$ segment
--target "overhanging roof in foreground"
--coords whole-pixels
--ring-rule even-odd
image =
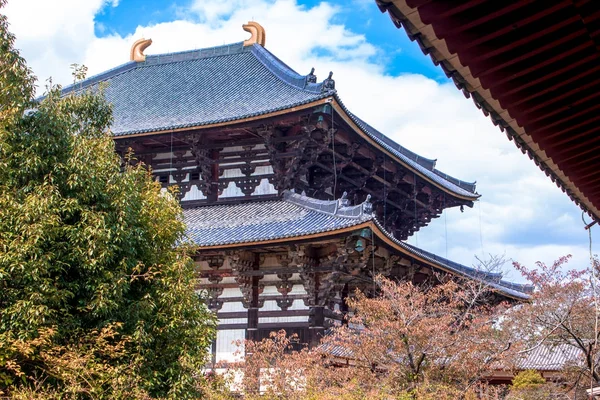
[[[407,256],[433,268],[462,277],[482,281],[500,293],[508,297],[518,299],[527,299],[532,287],[504,281],[501,274],[486,272],[462,265],[405,243],[396,239],[384,229],[369,211],[369,204],[365,203],[354,206],[342,206],[340,201],[324,201],[285,191],[282,199],[276,200],[226,205],[203,206],[184,210],[184,219],[186,223],[188,237],[202,249],[219,249],[291,242],[322,237],[333,236],[369,228],[375,236],[375,240],[396,252]]]
[[[471,96],[476,104],[525,153],[577,204],[597,221],[600,220],[600,99],[600,0],[513,0],[509,1],[487,0],[375,0],[383,12],[387,11],[397,27],[403,26],[410,39],[417,41],[423,52],[431,56],[434,63],[442,68],[446,74],[467,97]]]

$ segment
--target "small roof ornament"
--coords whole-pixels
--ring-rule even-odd
[[[367,195],[366,199],[363,203],[363,212],[366,214],[372,214],[373,210],[373,205],[370,200],[371,200],[371,194]]]
[[[322,84],[321,92],[325,92],[336,89],[335,88],[335,81],[332,79],[333,73],[331,70],[330,72],[327,79],[324,80]]]
[[[315,68],[313,67],[310,72],[306,77],[307,83],[316,83],[317,81],[317,76],[313,73],[315,72]]]
[[[345,191],[344,191],[342,196],[338,201],[340,207],[349,207],[350,205],[350,201],[348,198],[348,193]]]
[[[144,62],[146,59],[146,55],[142,52],[152,44],[152,39],[141,38],[134,42],[131,48],[130,53],[130,61],[140,62]]]
[[[243,42],[244,47],[253,45],[254,44],[258,44],[264,47],[265,46],[266,36],[264,28],[258,23],[254,21],[251,21],[246,24],[242,25],[243,30],[247,32],[251,33],[251,37]]]

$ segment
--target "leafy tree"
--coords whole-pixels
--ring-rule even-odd
[[[0,395],[27,398],[186,398],[200,395],[197,379],[214,335],[215,319],[194,291],[195,279],[189,246],[185,245],[184,228],[180,207],[174,196],[162,192],[143,165],[122,164],[108,131],[111,121],[111,108],[98,89],[61,97],[60,88],[51,86],[42,102],[33,102],[34,78],[14,46],[14,36],[8,32],[6,16],[0,15],[0,232]]]
[[[566,270],[565,265],[571,256],[561,258],[550,265],[538,263],[536,269],[529,269],[517,263],[514,265],[537,287],[530,300],[512,311],[506,321],[507,328],[512,329],[516,337],[524,342],[523,355],[542,346],[558,352],[562,349],[571,349],[570,354],[579,354],[579,357],[568,358],[564,367],[563,376],[570,385],[567,390],[600,385],[600,353],[598,347],[600,335],[598,292],[598,261],[592,258],[590,267],[583,270]]]
[[[240,368],[244,373],[237,387],[248,398],[320,399],[457,399],[495,398],[496,391],[481,382],[513,351],[503,334],[494,327],[494,322],[505,310],[504,305],[490,302],[492,294],[489,287],[473,281],[444,280],[436,285],[415,285],[410,282],[394,282],[378,276],[376,280],[379,295],[371,298],[359,292],[347,302],[354,313],[346,325],[333,328],[317,348],[292,351],[290,347],[294,339],[286,336],[284,331],[271,334],[271,338],[258,342],[245,342],[246,360],[240,365],[228,365],[231,377],[240,376]]]
[[[541,400],[565,398],[561,395],[560,390],[551,383],[547,383],[540,373],[534,370],[526,370],[520,372],[514,377],[509,395],[507,396],[507,400]]]

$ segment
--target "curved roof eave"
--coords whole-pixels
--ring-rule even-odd
[[[529,131],[511,116],[511,109],[502,106],[497,99],[492,96],[490,91],[473,74],[469,66],[460,62],[460,55],[449,51],[447,40],[441,40],[436,36],[434,27],[421,19],[418,2],[409,7],[407,0],[375,0],[382,12],[387,12],[397,28],[403,28],[411,41],[416,41],[424,55],[429,55],[435,65],[439,65],[444,72],[467,97],[471,97],[476,105],[510,140],[540,168],[552,182],[556,184],[573,202],[597,222],[600,222],[600,206],[593,197],[598,191],[587,194],[581,184],[592,177],[590,173],[582,173],[577,184],[578,176],[569,169],[584,167],[574,162],[580,162],[579,158],[574,157],[572,162],[565,162],[565,165],[549,156],[536,141],[544,137],[533,130]],[[564,136],[556,134],[562,140],[570,135],[573,139],[579,137],[569,130]],[[515,28],[527,25],[520,20],[510,32],[515,32]],[[576,23],[586,24],[585,19],[580,17],[575,19]],[[573,145],[575,150],[581,146],[581,138]],[[476,3],[482,11],[490,7],[480,5],[485,2]],[[548,63],[538,61],[536,65],[549,67]],[[599,2],[587,2],[592,7],[598,7]],[[498,50],[492,46],[487,49],[492,53]],[[580,47],[578,51],[589,52],[588,48]],[[543,6],[540,10],[540,15],[548,11]],[[531,22],[538,19],[531,16],[526,16]],[[472,52],[471,43],[463,42]],[[560,53],[561,46],[552,46]],[[495,70],[496,66],[491,65],[486,69]],[[562,59],[561,52],[554,60]],[[547,31],[540,31],[541,34],[552,31],[549,27]],[[483,61],[489,59],[478,54]],[[596,59],[588,61],[597,63],[597,52]],[[558,14],[563,10],[552,10]],[[501,6],[504,2],[495,2]],[[570,2],[562,2],[569,6]],[[496,42],[500,43],[500,39],[496,38]],[[534,69],[532,73],[540,73]],[[589,113],[595,112],[590,108]],[[584,164],[585,169],[590,167]],[[552,89],[558,93],[563,92]],[[570,7],[576,7],[572,3]],[[568,148],[564,144],[563,149]],[[582,31],[586,32],[585,26]],[[547,100],[548,96],[542,97]]]
[[[437,170],[433,164],[431,170],[419,163],[413,160],[387,144],[375,136],[364,127],[361,120],[349,111],[341,101],[337,93],[332,96],[331,103],[341,117],[345,119],[346,123],[354,129],[354,131],[364,138],[372,145],[435,186],[443,191],[463,200],[474,201],[482,195],[474,193],[475,188],[475,184],[459,180]],[[460,186],[462,185],[468,186],[471,191]]]
[[[314,220],[318,215],[336,219],[335,224],[324,226],[312,223],[302,223],[302,228],[289,226],[285,229],[278,228],[276,234],[266,234],[262,230],[260,236],[246,232],[234,234],[230,232],[225,241],[214,241],[215,233],[208,234],[205,228],[198,228],[194,221],[195,210],[204,210],[203,219],[219,218],[221,212],[229,212],[220,206],[217,215],[215,206],[200,207],[186,210],[190,217],[188,228],[197,241],[200,250],[262,246],[270,244],[288,243],[326,238],[368,229],[377,237],[377,241],[397,253],[411,258],[434,269],[467,279],[475,279],[507,297],[518,300],[528,300],[531,286],[502,281],[502,274],[483,271],[454,262],[398,240],[385,230],[373,215],[365,212],[365,203],[354,206],[340,207],[338,200],[328,201],[315,199],[287,191],[283,194],[283,200],[265,202],[271,206],[273,211],[286,209],[291,206],[299,207],[313,213],[299,218]],[[256,216],[260,214],[254,209],[264,207],[257,203],[247,203],[249,204],[229,206],[243,208],[236,211]],[[261,227],[272,220],[261,220],[256,225]],[[203,242],[205,237],[210,237],[209,242]],[[212,223],[202,222],[209,225],[215,229]],[[205,210],[208,210],[208,218]]]

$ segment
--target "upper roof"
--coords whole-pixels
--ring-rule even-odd
[[[245,46],[241,43],[182,52],[147,56],[144,62],[132,61],[63,89],[64,94],[104,82],[108,84],[105,89],[105,96],[113,105],[114,122],[110,128],[114,136],[121,136],[191,127],[236,120],[259,115],[304,104],[330,96],[333,92],[321,90],[322,84],[308,83],[306,77],[298,75],[260,45]]]
[[[355,206],[347,206],[340,200],[324,201],[285,191],[281,200],[241,203],[242,204],[205,206],[184,210],[184,218],[187,228],[187,236],[200,247],[225,247],[237,245],[258,244],[266,242],[296,240],[328,232],[334,234],[366,228],[370,229],[397,251],[439,270],[446,271],[458,276],[482,281],[504,295],[515,299],[527,299],[532,288],[527,285],[516,284],[502,280],[502,274],[479,270],[454,262],[398,240],[385,230],[370,212],[370,203],[366,202]]]
[[[436,65],[440,65],[446,74],[467,97],[472,97],[477,106],[525,153],[577,204],[600,222],[600,127],[600,0],[571,1],[567,0],[549,2],[544,0],[515,1],[469,0],[454,2],[443,0],[375,0],[382,11],[388,11],[397,27],[403,26],[410,39],[417,41],[424,53],[430,55]]]
[[[110,129],[116,138],[137,134],[148,134],[237,121],[272,113],[319,101],[333,103],[356,125],[356,129],[401,163],[449,192],[470,200],[477,199],[475,183],[462,181],[441,172],[435,168],[435,160],[427,159],[401,146],[354,115],[344,106],[335,89],[324,83],[330,83],[329,78],[319,83],[311,83],[312,75],[300,75],[259,44],[245,46],[242,42],[228,45],[183,52],[146,56],[145,61],[140,62],[132,61],[63,89],[63,95],[87,88],[96,88],[100,82],[105,82],[104,94],[113,105],[114,121]]]

